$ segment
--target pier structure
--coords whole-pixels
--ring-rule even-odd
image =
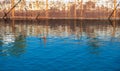
[[[57,0],[59,1],[53,0],[28,0],[30,1],[26,0],[10,0],[10,2],[7,2],[7,0],[3,1],[0,1],[0,2],[1,5],[5,5],[5,7],[0,6],[0,13],[3,13],[0,16],[0,18],[2,18],[4,14],[5,17],[8,16],[11,18],[21,19],[25,19],[27,17],[29,19],[35,19],[37,17],[39,19],[47,19],[45,18],[52,19],[107,19],[109,17],[115,19],[119,19],[120,13],[120,8],[118,4],[119,4],[118,0],[111,0],[113,1],[109,0],[105,1],[103,0],[99,1],[95,0],[85,0],[87,1],[81,0],[75,0],[73,1],[69,0],[63,1],[65,0]],[[8,6],[11,5],[11,7],[10,8],[6,6]]]

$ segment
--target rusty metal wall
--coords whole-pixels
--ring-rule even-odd
[[[65,0],[30,0],[32,1],[21,0],[19,3],[19,0],[4,0],[6,1],[1,1],[0,4],[0,14],[1,12],[0,17],[6,16],[5,15],[7,12],[7,16],[5,17],[13,17],[12,14],[13,10],[10,10],[14,7],[12,6],[15,6],[14,18],[65,18],[69,19],[69,18],[73,19],[77,18],[78,19],[104,19],[104,18],[106,19],[110,17],[113,18],[120,18],[120,9],[119,0],[117,0],[115,3],[115,0],[98,0],[100,1],[94,0],[87,0],[86,2],[83,0],[75,0],[73,1],[69,0],[66,2],[63,1]],[[12,5],[12,1],[14,1],[14,5]]]

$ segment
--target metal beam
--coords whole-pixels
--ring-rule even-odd
[[[4,14],[3,19],[7,18],[7,16],[12,10],[12,16],[14,16],[14,8],[22,1],[20,0],[15,4],[13,4],[12,8],[6,13]]]
[[[36,0],[36,5],[37,11],[39,8],[39,4],[38,0]]]
[[[116,2],[118,1],[114,0],[114,14],[113,12],[114,16],[114,20],[116,17]]]
[[[22,0],[20,6],[20,10],[23,10],[26,5],[26,0]]]
[[[14,18],[15,9],[13,7],[12,11],[12,18]],[[11,0],[11,7],[15,6],[13,5],[15,4],[14,0]]]
[[[75,5],[74,10],[74,17],[76,20],[76,0],[75,0],[75,4],[74,7]]]
[[[81,16],[80,14],[82,20],[83,12],[83,0],[81,0],[80,4],[81,10]]]
[[[46,0],[46,18],[48,18],[48,0]]]
[[[108,18],[109,20],[114,13],[114,18],[116,18],[116,10],[120,3],[120,0],[116,6],[116,3],[114,3],[114,9],[110,15],[109,16]],[[115,1],[114,0],[114,2],[115,2]]]

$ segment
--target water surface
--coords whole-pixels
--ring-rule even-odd
[[[76,20],[32,20],[34,21],[28,20],[18,20],[6,21],[0,20],[0,71],[10,71],[8,70],[15,71],[120,71],[120,25],[120,21],[116,21],[96,20],[82,20],[84,21]]]

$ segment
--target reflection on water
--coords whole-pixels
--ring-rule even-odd
[[[33,20],[12,20],[6,21],[0,20],[0,57],[3,57],[9,56],[14,58],[14,56],[20,56],[22,57],[23,54],[23,58],[24,62],[21,63],[25,64],[23,63],[29,61],[33,60],[33,65],[34,63],[34,59],[38,61],[35,61],[36,65],[39,63],[38,68],[43,66],[50,65],[54,63],[60,63],[67,64],[67,60],[69,65],[67,65],[69,70],[69,68],[78,68],[75,70],[79,70],[79,65],[83,71],[86,68],[81,66],[79,63],[79,62],[83,62],[83,66],[85,66],[85,61],[80,59],[79,61],[79,57],[83,58],[91,59],[86,62],[91,63],[91,60],[94,62],[94,56],[90,58],[91,55],[98,55],[102,57],[95,57],[96,59],[95,61],[97,62],[101,62],[103,61],[102,60],[105,60],[112,61],[109,59],[117,59],[118,56],[120,60],[120,58],[119,53],[116,52],[120,51],[120,25],[120,21],[116,21],[98,20],[52,20],[39,20],[41,21]],[[45,61],[49,61],[49,58],[54,58],[53,63],[49,62],[45,65],[44,63],[44,58],[45,60]],[[77,65],[72,67],[70,66],[69,61],[74,62],[72,63]],[[97,63],[93,63],[92,65],[97,67],[100,68],[104,67],[104,66],[99,67],[97,64],[96,66]],[[29,68],[32,68],[32,65],[28,65],[32,62],[28,62],[28,64],[27,64]],[[88,63],[86,69],[87,68],[90,67],[95,68],[89,65]],[[49,68],[44,70],[52,70],[48,67]],[[117,57],[112,56],[116,54]],[[112,62],[109,62],[115,64],[117,63]],[[72,60],[72,61],[69,59],[70,57]],[[106,61],[106,65],[110,66],[108,65]],[[118,67],[120,62],[118,62]],[[60,67],[63,67],[59,64],[57,65],[60,65]],[[76,47],[80,47],[81,48],[76,48]],[[23,60],[21,59],[20,63]],[[76,62],[77,62],[78,60],[78,63],[73,63]],[[50,67],[52,68],[53,67],[54,69],[54,66]],[[113,68],[114,71],[114,65],[112,68]],[[43,67],[42,71],[45,68]],[[61,61],[59,62],[55,62],[57,61]],[[100,65],[104,65],[104,61],[103,64]],[[67,68],[66,69],[62,69],[64,70],[68,69]],[[107,70],[108,71],[109,69],[106,68]],[[91,68],[88,69],[92,70]],[[26,59],[26,60],[24,59],[25,57]],[[40,66],[41,63],[42,66]],[[42,58],[43,60],[40,59]],[[63,59],[68,59],[66,60]],[[57,71],[57,66],[56,69]],[[0,70],[2,69],[1,67]],[[13,69],[15,68],[10,68]]]

